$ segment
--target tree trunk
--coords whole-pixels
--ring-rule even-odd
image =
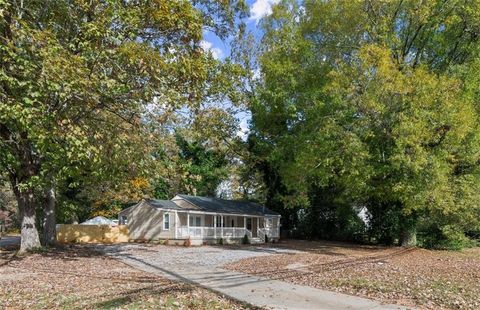
[[[35,224],[36,222],[35,205],[34,201],[33,189],[30,189],[22,191],[17,191],[17,197],[18,205],[20,212],[22,216],[21,221],[21,237],[20,254],[30,250],[41,247],[38,230]]]
[[[417,245],[417,239],[416,220],[414,219],[410,219],[405,221],[402,226],[400,233],[400,243],[402,247],[413,247]]]
[[[43,225],[44,230],[43,231],[43,241],[45,246],[51,246],[55,244],[56,238],[56,215],[55,211],[56,207],[56,199],[54,186],[52,186],[45,191],[46,202]]]

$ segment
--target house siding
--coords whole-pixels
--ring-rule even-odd
[[[127,216],[127,224],[129,231],[129,236],[131,240],[150,240],[171,239],[175,238],[175,230],[178,222],[174,211],[163,211],[152,207],[145,203],[141,202],[135,207],[120,212],[119,219],[120,220],[122,216]],[[169,230],[164,230],[163,224],[165,212],[170,214],[170,226]]]

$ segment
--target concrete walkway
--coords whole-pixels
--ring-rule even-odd
[[[171,279],[196,284],[247,303],[257,306],[274,309],[406,309],[396,305],[387,305],[367,299],[293,284],[277,280],[273,280],[225,270],[220,267],[226,263],[236,261],[235,257],[248,257],[274,254],[274,249],[269,248],[267,252],[263,248],[234,249],[215,247],[184,248],[141,245],[116,245],[98,247],[104,252],[134,267],[144,271],[164,276]],[[278,249],[278,253],[286,251]]]

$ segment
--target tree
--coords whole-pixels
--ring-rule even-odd
[[[0,222],[5,226],[7,230],[18,226],[18,220],[17,216],[18,214],[16,206],[16,202],[13,193],[6,180],[0,176]]]
[[[404,245],[415,245],[416,229],[420,220],[439,220],[439,214],[478,215],[478,207],[472,201],[477,195],[479,137],[478,124],[478,86],[470,82],[478,62],[480,20],[478,14],[480,2],[438,1],[310,1],[283,1],[273,8],[273,14],[263,21],[265,34],[262,40],[260,62],[263,79],[253,108],[254,133],[264,146],[266,161],[277,170],[289,192],[283,201],[305,206],[315,203],[315,193],[333,187],[339,190],[336,198],[353,205],[364,205],[373,210],[399,210],[395,237]],[[457,219],[454,226],[462,232]]]
[[[24,2],[1,0],[0,18],[0,166],[8,175],[17,200],[21,218],[21,252],[40,246],[40,240],[35,221],[35,209],[44,194],[68,177],[92,175],[100,179],[143,170],[150,147],[147,120],[156,119],[159,127],[168,117],[171,112],[183,106],[196,106],[203,100],[203,88],[207,80],[209,58],[199,46],[204,26],[224,38],[233,27],[235,18],[245,7],[243,1],[112,1],[66,1]]]

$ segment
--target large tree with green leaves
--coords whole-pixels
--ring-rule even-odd
[[[283,1],[273,9],[273,14],[263,21],[262,53],[259,59],[262,73],[262,82],[252,108],[256,140],[265,161],[278,172],[288,190],[283,198],[285,205],[310,205],[316,193],[333,186],[339,193],[335,200],[368,207],[372,210],[397,210],[398,220],[395,232],[403,245],[414,245],[416,227],[422,218],[439,224],[439,228],[447,234],[453,230],[460,233],[478,224],[478,199],[480,146],[478,73],[480,40],[480,1],[359,1],[321,1],[309,0],[299,3],[295,1]]]
[[[21,220],[21,252],[40,246],[35,219],[35,209],[46,193],[52,199],[55,185],[62,180],[90,175],[100,179],[114,178],[118,175],[139,173],[149,157],[156,126],[165,122],[171,112],[183,106],[194,107],[204,100],[206,83],[210,77],[212,59],[199,46],[203,30],[208,29],[225,38],[233,28],[236,16],[245,9],[244,1],[81,1],[14,1],[0,0],[0,167],[8,176],[19,205]]]

